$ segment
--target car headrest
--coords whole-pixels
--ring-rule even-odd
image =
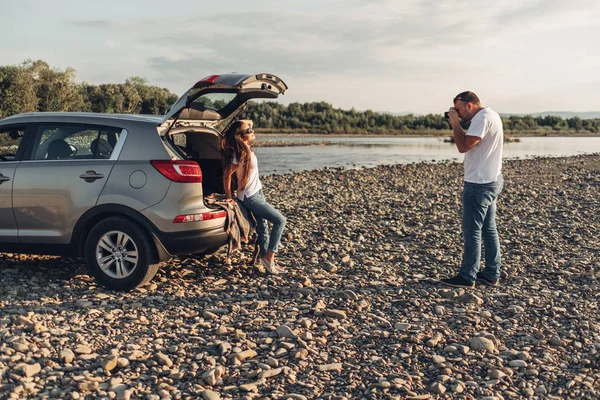
[[[90,146],[90,149],[95,158],[110,158],[113,148],[107,140],[100,138],[98,138],[93,140]]]
[[[70,146],[65,140],[61,139],[56,139],[49,144],[47,154],[47,159],[63,159],[68,158],[74,153]]]

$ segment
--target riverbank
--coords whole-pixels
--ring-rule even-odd
[[[469,291],[440,287],[435,280],[456,273],[461,257],[460,220],[462,184],[462,163],[421,163],[352,170],[330,169],[263,177],[265,196],[288,218],[279,260],[291,273],[285,276],[266,276],[248,264],[250,249],[235,254],[232,264],[223,263],[223,253],[199,259],[182,257],[165,265],[150,285],[131,293],[112,293],[96,286],[79,260],[0,254],[0,398],[36,397],[73,398],[83,397],[236,399],[243,398],[303,399],[470,398],[597,398],[600,393],[600,316],[598,303],[600,207],[600,155],[505,161],[505,189],[498,203],[498,221],[505,273],[499,287],[478,286]]]
[[[257,138],[264,137],[280,136],[299,137],[312,137],[319,136],[337,138],[369,137],[382,138],[396,138],[400,137],[415,138],[423,138],[438,137],[443,138],[453,136],[452,130],[418,131],[408,131],[404,133],[383,134],[355,133],[357,134],[327,133],[319,133],[315,132],[311,133],[297,130],[285,130],[277,131],[273,130],[265,131],[258,128],[256,130]],[[527,131],[513,132],[507,131],[506,133],[512,137],[600,137],[600,133],[582,132],[548,131],[533,132]]]
[[[257,139],[252,143],[252,147],[285,147],[308,146],[319,146],[332,145],[336,143],[329,141],[300,141],[278,140],[263,140]]]

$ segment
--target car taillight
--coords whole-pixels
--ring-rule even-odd
[[[209,212],[194,214],[180,215],[174,218],[173,223],[180,223],[193,222],[209,220],[218,218],[222,218],[227,216],[227,211],[216,211],[214,212]]]
[[[195,161],[181,160],[153,160],[149,163],[164,176],[170,180],[175,182],[186,183],[202,183],[202,175],[200,167]]]
[[[213,83],[221,76],[219,75],[211,75],[206,77],[205,77],[196,83],[196,85],[207,82],[212,84]]]

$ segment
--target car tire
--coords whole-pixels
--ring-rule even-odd
[[[130,290],[148,283],[156,274],[160,265],[154,254],[154,244],[147,233],[136,224],[123,217],[116,216],[105,219],[97,223],[90,231],[85,243],[85,258],[91,273],[98,282],[109,289],[123,291]]]

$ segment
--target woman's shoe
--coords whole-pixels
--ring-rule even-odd
[[[287,269],[284,268],[279,265],[274,261],[272,264],[277,270],[279,274],[286,274],[288,273]]]
[[[261,258],[261,262],[263,266],[264,266],[268,273],[273,274],[280,274],[284,272],[276,266],[275,261],[271,262],[270,262],[264,258]]]

